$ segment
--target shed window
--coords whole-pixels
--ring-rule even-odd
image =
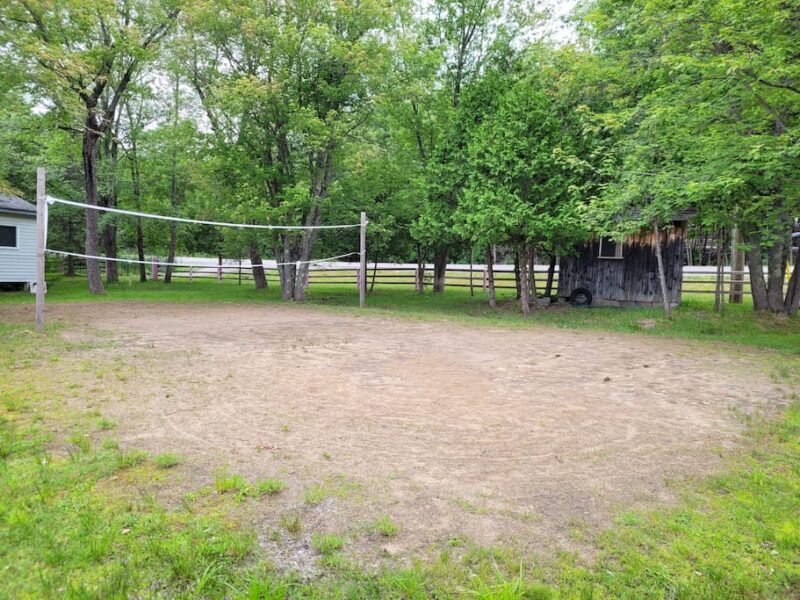
[[[598,256],[599,258],[614,259],[623,259],[622,251],[623,249],[623,244],[610,237],[601,237]]]
[[[14,226],[0,225],[0,247],[6,247],[17,248],[17,228]]]

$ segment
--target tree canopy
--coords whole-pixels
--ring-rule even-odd
[[[7,0],[0,9],[0,189],[31,194],[33,167],[46,164],[57,192],[97,204],[219,220],[290,225],[355,223],[361,210],[369,212],[371,259],[434,262],[434,291],[443,291],[447,261],[498,246],[513,254],[521,274],[533,283],[533,258],[563,256],[592,235],[619,239],[645,228],[660,233],[679,212],[692,209],[697,226],[713,231],[738,229],[740,249],[747,252],[755,309],[795,314],[800,300],[798,268],[787,284],[792,229],[800,212],[800,60],[800,4],[795,0],[762,1],[584,0],[570,17],[570,39],[549,39],[545,14],[518,0],[353,1],[171,0]],[[202,253],[247,256],[258,266],[266,255],[279,262],[282,297],[302,301],[308,280],[307,261],[357,248],[356,232],[224,232],[126,220],[56,209],[52,234],[64,248],[93,255]],[[87,261],[89,284],[93,292],[102,293],[98,261]],[[266,286],[263,270],[255,271],[256,286]]]

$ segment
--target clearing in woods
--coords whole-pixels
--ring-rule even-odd
[[[253,504],[242,517],[257,529],[260,542],[278,566],[313,573],[312,536],[321,532],[349,536],[348,550],[369,564],[424,555],[438,544],[457,539],[544,555],[558,549],[590,553],[592,534],[609,525],[618,511],[673,500],[671,481],[712,471],[720,462],[720,450],[733,446],[744,427],[742,414],[771,411],[783,401],[777,388],[750,359],[730,352],[710,352],[708,345],[638,336],[541,328],[516,329],[338,314],[309,307],[188,305],[146,303],[50,304],[47,320],[61,322],[67,339],[110,339],[99,347],[73,350],[49,368],[75,410],[97,410],[114,422],[120,445],[183,457],[176,477],[156,491],[166,503],[177,505],[186,494],[213,483],[223,469],[251,481],[277,476],[288,486],[266,504]],[[83,366],[95,361],[108,373],[101,381],[82,381]],[[2,306],[4,321],[29,320],[30,307]],[[288,516],[303,520],[300,536],[277,536]],[[382,519],[398,529],[391,537],[370,534],[370,524]]]

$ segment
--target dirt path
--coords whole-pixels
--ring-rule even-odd
[[[154,452],[173,451],[188,459],[181,468],[187,490],[210,482],[221,464],[251,479],[277,475],[289,483],[287,492],[253,510],[262,541],[290,565],[303,567],[302,544],[294,549],[269,540],[283,511],[301,510],[306,531],[348,532],[361,556],[418,555],[456,536],[484,545],[507,543],[527,552],[580,548],[586,535],[609,524],[615,511],[673,498],[667,481],[710,471],[719,462],[719,449],[732,446],[743,427],[735,412],[777,406],[780,394],[765,376],[755,376],[744,360],[673,340],[542,328],[519,330],[345,315],[305,307],[138,304],[50,305],[48,318],[67,322],[66,335],[79,335],[85,326],[111,331],[121,343],[110,351],[131,375],[124,387],[126,400],[110,399],[102,410],[116,420],[120,442]],[[400,534],[387,541],[366,534],[366,524],[383,512],[401,527]],[[303,492],[316,483],[330,497],[315,505],[304,503]],[[28,307],[0,307],[0,319],[27,318]]]

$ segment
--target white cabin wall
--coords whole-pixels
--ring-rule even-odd
[[[0,213],[0,225],[17,226],[17,249],[0,247],[0,283],[31,283],[36,281],[36,219],[29,216],[20,216],[9,213]]]

